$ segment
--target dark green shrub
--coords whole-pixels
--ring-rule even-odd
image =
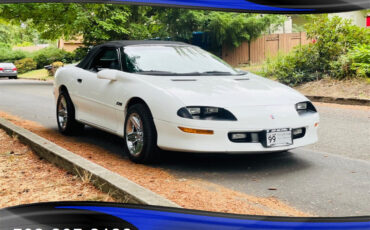
[[[37,62],[37,68],[44,68],[44,66],[49,65],[55,62],[59,61],[65,63],[69,63],[73,62],[74,58],[73,54],[64,50],[59,49],[54,47],[49,47],[40,50],[36,52],[32,55],[34,60]]]
[[[17,60],[19,60],[26,57],[26,53],[22,51],[18,50],[14,51],[8,48],[3,48],[5,47],[1,48],[0,49],[0,62],[12,62],[12,63]]]
[[[332,78],[341,79],[342,79],[354,76],[354,71],[349,67],[351,67],[350,60],[347,55],[340,55],[337,60],[330,62],[330,75]]]
[[[281,82],[293,86],[306,82],[320,79],[327,76],[339,79],[358,76],[363,76],[368,74],[369,65],[368,61],[369,57],[365,55],[370,43],[370,30],[353,25],[350,20],[345,20],[338,17],[329,18],[327,16],[323,17],[318,17],[311,23],[306,26],[307,33],[308,37],[312,39],[315,43],[304,46],[295,49],[287,55],[279,57],[266,65],[264,74],[268,77],[276,78]]]
[[[81,47],[77,48],[77,49],[73,51],[74,61],[81,61],[87,54],[89,50],[89,48],[87,47]]]
[[[317,71],[311,71],[314,69],[319,57],[314,48],[313,47],[313,43],[305,46],[299,47],[295,49],[287,55],[281,55],[276,58],[268,63],[265,70],[263,75],[267,76],[265,77],[275,78],[279,81],[285,84],[293,86],[306,82],[316,80],[321,78]]]
[[[7,49],[11,49],[11,47],[8,43],[0,42],[0,49],[5,49],[3,48]]]
[[[365,45],[360,45],[355,47],[346,54],[342,55],[335,61],[331,62],[331,69],[330,76],[334,78],[341,79],[352,77],[370,77],[370,45],[363,44]]]
[[[370,46],[369,44],[365,44],[363,45],[357,46],[352,50],[348,53],[348,59],[350,60],[351,64],[350,68],[354,71],[355,71],[357,76],[366,77],[370,77]]]
[[[33,70],[35,70],[37,66],[37,63],[31,58],[23,58],[25,59],[18,60],[14,63],[17,68],[19,74],[20,72],[20,74]]]
[[[318,68],[325,72],[330,70],[330,61],[336,61],[341,55],[345,54],[355,46],[359,44],[370,44],[370,30],[353,25],[350,20],[346,20],[336,16],[332,18],[324,17],[319,18],[312,23],[306,26],[307,34],[308,37],[316,40],[315,48],[319,54],[319,64]]]

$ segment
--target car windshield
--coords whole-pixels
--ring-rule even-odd
[[[0,67],[3,68],[11,68],[15,67],[15,65],[11,63],[0,63]]]
[[[139,74],[158,75],[173,75],[186,76],[209,75],[238,75],[242,74],[214,55],[195,46],[190,46],[182,45],[178,46],[164,45],[142,45],[140,46],[128,46],[124,48],[126,71]]]

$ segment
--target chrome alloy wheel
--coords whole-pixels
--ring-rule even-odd
[[[136,156],[140,154],[143,148],[144,142],[144,136],[143,125],[142,121],[140,117],[137,113],[132,113],[129,117],[127,121],[125,133],[126,133],[126,143],[129,151],[131,155]]]
[[[67,104],[66,100],[64,96],[61,96],[60,101],[58,105],[58,122],[60,126],[63,130],[66,129],[68,119],[68,115]]]

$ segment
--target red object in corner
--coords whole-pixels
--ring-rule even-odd
[[[367,24],[366,22],[367,27],[370,27],[370,16],[367,16]]]

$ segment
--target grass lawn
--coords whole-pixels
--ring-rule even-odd
[[[53,77],[49,76],[48,75],[48,71],[44,69],[37,69],[39,70],[34,70],[23,74],[19,74],[18,77],[18,78],[25,79],[31,79],[42,80],[46,81],[47,80],[53,80]]]

